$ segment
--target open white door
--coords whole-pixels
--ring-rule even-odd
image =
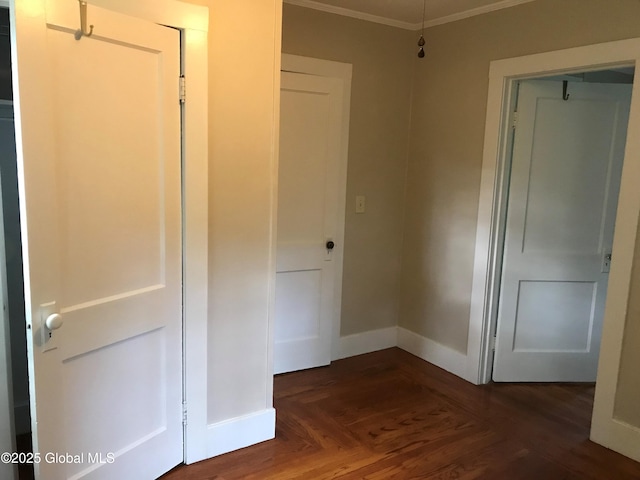
[[[343,229],[339,224],[344,207],[344,186],[347,178],[341,178],[341,160],[344,89],[341,79],[283,72],[281,86],[280,154],[279,166],[276,295],[274,373],[280,373],[325,365],[331,362],[331,350],[332,328],[340,311],[334,307],[339,291],[343,243]]]
[[[94,25],[93,36],[76,39],[73,34],[80,26],[78,2],[59,0],[16,1],[12,11],[14,81],[17,141],[23,239],[34,450],[40,457],[35,466],[38,479],[148,479],[157,477],[183,460],[182,411],[181,199],[179,76],[180,42],[179,31],[88,5],[88,24]]]
[[[616,211],[631,97],[631,85],[570,83],[568,100],[562,100],[562,82],[541,80],[521,82],[518,100],[518,123],[515,134],[509,198],[493,379],[497,381],[563,381],[594,382],[596,377]]]

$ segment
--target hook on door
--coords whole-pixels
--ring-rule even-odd
[[[564,101],[568,101],[570,94],[567,93],[568,83],[569,82],[565,80],[564,82],[563,80],[563,93],[562,97]]]
[[[94,26],[92,25],[89,26],[89,30],[87,32],[87,2],[83,0],[79,0],[80,16],[80,20],[81,24],[80,29],[75,32],[74,36],[76,40],[80,40],[84,36],[89,37],[92,35]]]

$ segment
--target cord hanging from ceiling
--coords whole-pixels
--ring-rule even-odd
[[[426,0],[423,0],[423,4],[422,25],[422,29],[420,37],[417,44],[419,47],[418,54],[417,54],[419,58],[424,58],[425,54],[424,47],[425,43],[424,34],[425,14],[426,8]]]

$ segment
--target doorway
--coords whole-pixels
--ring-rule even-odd
[[[340,327],[346,184],[351,72],[352,65],[284,54],[282,60],[281,91],[280,150],[279,160],[277,245],[274,344],[274,374],[328,365],[336,356]]]
[[[595,382],[612,248],[615,219],[634,74],[633,67],[520,80],[515,85],[516,92],[509,110],[513,116],[510,154],[505,163],[505,206],[499,226],[501,243],[499,293],[495,353],[492,376],[494,381],[521,382]]]
[[[578,72],[630,67],[636,67],[640,62],[640,39],[630,39],[494,61],[490,65],[485,137],[480,191],[467,354],[467,378],[474,383],[483,384],[491,380],[492,333],[495,322],[498,299],[497,281],[500,246],[498,225],[504,206],[503,190],[505,183],[503,164],[508,155],[509,141],[509,108],[517,80]],[[609,278],[594,403],[591,433],[592,440],[627,456],[638,458],[634,447],[640,440],[640,431],[628,424],[618,421],[615,414],[615,403],[618,395],[620,363],[632,283],[632,266],[634,261],[640,211],[640,191],[637,187],[637,179],[640,174],[640,142],[631,134],[626,143],[613,245],[614,261]],[[640,83],[636,77],[634,81],[628,129],[632,131],[640,127]]]

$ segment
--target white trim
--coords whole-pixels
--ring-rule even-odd
[[[338,217],[336,221],[336,226],[335,240],[337,247],[334,254],[335,269],[333,318],[331,346],[332,350],[331,356],[332,360],[340,358],[340,339],[342,287],[345,228],[347,176],[351,95],[352,65],[343,63],[293,55],[283,54],[281,64],[282,71],[335,78],[342,81],[343,91],[343,107],[339,175],[339,192],[337,201]]]
[[[408,330],[398,326],[398,347],[424,360],[460,377],[468,380],[466,373],[467,356],[465,354]]]
[[[375,15],[345,8],[326,4],[312,0],[284,0],[284,3],[349,17],[394,27],[414,31],[422,29],[422,22],[413,23]],[[453,22],[507,8],[530,2],[534,0],[503,0],[498,2],[445,16],[426,20],[424,26],[427,28]]]
[[[338,359],[340,359],[377,351],[397,346],[398,328],[394,326],[386,328],[368,331],[341,337],[339,343],[339,350]]]
[[[184,195],[184,316],[185,400],[188,406],[185,433],[185,463],[189,464],[206,458],[205,440],[208,417],[208,378],[206,360],[208,353],[208,233],[209,222],[208,215],[209,194],[208,171],[208,44],[206,31],[183,29],[183,70],[187,84],[187,97],[184,106],[184,160],[183,181],[185,186]]]
[[[294,73],[301,73],[325,77],[339,78],[350,82],[352,78],[352,74],[353,66],[350,64],[313,58],[288,54],[282,54],[282,63],[281,70]]]
[[[339,354],[336,360],[377,351],[388,348],[397,347],[466,380],[470,380],[467,375],[467,358],[465,354],[401,327],[396,326],[367,331],[342,337],[339,341]]]
[[[320,11],[367,21],[403,29],[410,30],[416,30],[415,25],[413,23],[401,21],[366,13],[345,8],[326,4],[311,0],[284,0],[284,3]]]
[[[274,52],[273,87],[272,153],[270,160],[271,189],[270,194],[270,207],[269,258],[268,313],[266,371],[265,377],[272,380],[274,373],[275,327],[276,284],[277,258],[278,193],[280,136],[280,108],[281,86],[281,73],[282,55],[278,54],[282,49],[282,34],[276,34],[274,41]],[[266,381],[265,405],[273,407],[273,381]],[[275,16],[274,32],[282,32],[282,11]]]
[[[594,406],[594,413],[590,438],[593,441],[609,449],[613,450],[637,461],[640,461],[640,454],[638,451],[638,440],[640,437],[640,428],[621,421],[615,418],[604,422],[600,418],[596,419],[595,410]]]
[[[207,358],[208,284],[208,63],[208,46],[207,37],[209,13],[209,8],[173,0],[90,0],[90,4],[182,30],[182,51],[183,73],[187,79],[188,96],[184,108],[184,130],[183,135],[184,149],[183,168],[184,194],[183,216],[184,246],[184,281],[185,375],[185,394],[188,407],[188,423],[185,432],[185,463],[191,463],[207,458],[205,443],[207,432],[207,362],[202,360]]]
[[[425,22],[425,28],[441,25],[480,15],[503,9],[512,7],[531,2],[534,0],[504,0],[498,2],[450,15],[429,20]],[[418,30],[422,27],[421,23],[417,23],[413,25],[413,30]]]
[[[510,96],[510,84],[516,79],[621,66],[640,65],[640,39],[630,39],[496,61],[490,64],[489,87],[474,266],[468,344],[467,375],[472,382],[488,383],[491,356],[487,354],[489,333],[493,327],[492,322],[495,318],[495,306],[492,302],[496,274],[495,267],[498,219],[500,214],[499,201],[501,163],[505,157],[506,134],[506,110]],[[631,270],[634,258],[640,211],[640,191],[637,187],[637,180],[640,176],[640,137],[628,134],[620,190],[613,248],[616,259],[610,272],[594,405],[591,439],[640,461],[640,452],[631,450],[629,446],[640,444],[640,429],[625,424],[614,418],[615,402],[631,281]],[[640,80],[637,76],[634,82],[628,132],[640,130]]]
[[[272,407],[264,410],[241,416],[227,420],[214,424],[209,425],[207,429],[207,436],[206,445],[208,458],[236,450],[268,440],[275,438],[275,420],[276,412]]]

